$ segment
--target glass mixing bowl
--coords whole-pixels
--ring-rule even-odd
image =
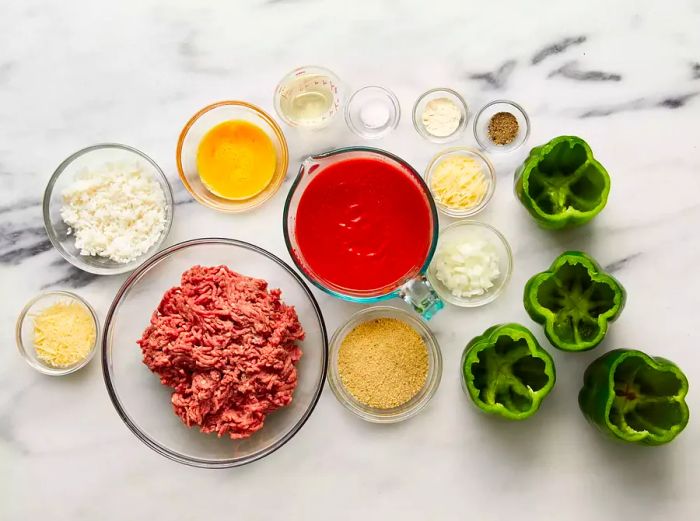
[[[46,232],[52,244],[65,259],[78,268],[90,273],[101,275],[113,275],[132,271],[161,247],[169,232],[172,224],[174,207],[171,187],[164,173],[155,161],[139,150],[122,144],[107,143],[90,146],[76,152],[62,162],[51,177],[45,190],[43,201],[43,216]],[[163,192],[165,200],[165,225],[158,240],[141,256],[128,263],[118,263],[106,257],[82,255],[75,245],[74,236],[69,233],[69,228],[63,220],[60,213],[63,205],[63,191],[72,184],[76,175],[82,171],[103,168],[108,165],[123,165],[132,165],[137,164],[145,174],[152,176],[159,184]]]
[[[277,450],[296,434],[311,414],[321,394],[327,368],[327,335],[320,308],[306,284],[287,264],[267,251],[248,243],[224,238],[203,238],[179,243],[155,255],[129,277],[117,294],[106,317],[102,347],[102,365],[105,382],[111,399],[119,415],[128,427],[141,441],[160,454],[181,463],[199,467],[212,468],[234,467],[258,460]],[[298,383],[291,404],[268,415],[263,428],[247,439],[233,440],[227,436],[219,438],[214,434],[204,434],[196,427],[188,428],[174,412],[171,403],[171,389],[161,384],[158,377],[143,364],[141,350],[136,343],[149,323],[151,314],[157,307],[165,291],[178,284],[182,273],[196,264],[213,266],[223,264],[240,273],[269,281],[269,288],[280,288],[284,302],[295,307],[307,337],[299,344],[304,354],[297,365]]]
[[[195,200],[204,205],[215,210],[232,213],[247,211],[257,207],[270,199],[279,189],[286,175],[288,164],[288,149],[286,140],[280,127],[266,112],[254,105],[241,101],[222,101],[204,107],[189,120],[181,132],[177,145],[176,154],[177,169],[182,183]],[[259,193],[247,199],[237,200],[223,198],[209,191],[200,178],[197,166],[197,153],[201,140],[212,127],[229,120],[241,120],[254,124],[267,134],[273,144],[276,154],[275,171],[269,185]]]

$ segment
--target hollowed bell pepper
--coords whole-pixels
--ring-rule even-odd
[[[548,270],[534,276],[527,282],[524,292],[524,306],[531,318],[544,326],[546,336],[555,347],[567,351],[585,351],[596,347],[606,335],[609,322],[615,320],[620,314],[626,301],[626,293],[622,285],[612,276],[604,272],[595,260],[583,252],[568,251],[558,256]]]
[[[606,170],[594,157],[588,144],[577,136],[560,136],[543,145],[533,148],[529,155],[515,173],[515,192],[520,201],[540,226],[551,229],[561,229],[583,224],[591,220],[605,207],[610,189],[610,177]]]
[[[682,371],[672,362],[663,358],[650,356],[637,350],[618,349],[609,352],[591,363],[585,372],[583,385],[578,398],[580,408],[586,418],[601,431],[623,441],[649,445],[658,445],[670,442],[685,428],[689,419],[689,410],[685,400],[688,389],[688,382]]]
[[[485,412],[499,415],[510,420],[520,420],[530,417],[538,410],[542,401],[555,385],[555,368],[551,356],[542,348],[529,330],[522,325],[511,323],[491,327],[483,334],[472,339],[466,347],[462,357],[462,381],[464,390],[478,408]]]

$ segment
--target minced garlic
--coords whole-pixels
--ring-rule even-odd
[[[488,190],[488,183],[481,164],[475,158],[466,156],[450,156],[441,160],[435,167],[430,178],[430,189],[435,199],[444,206],[456,210],[467,210],[479,204],[485,196]]]
[[[423,125],[426,131],[433,136],[442,138],[452,135],[459,127],[462,120],[462,114],[458,105],[449,98],[438,98],[432,100],[427,103],[421,117]]]
[[[77,302],[57,302],[43,310],[33,317],[34,327],[34,345],[37,358],[49,366],[57,368],[63,368],[71,366],[86,358],[90,353],[96,339],[96,330],[93,318],[88,310],[81,304]]]

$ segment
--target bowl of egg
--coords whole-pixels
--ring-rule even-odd
[[[222,101],[205,107],[199,111],[187,122],[180,135],[177,146],[176,159],[179,176],[185,187],[197,202],[213,209],[224,212],[241,212],[256,208],[268,200],[276,193],[285,177],[288,164],[288,150],[286,140],[278,124],[263,110],[251,104],[241,101]]]

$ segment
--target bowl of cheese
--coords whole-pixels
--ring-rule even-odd
[[[474,215],[483,209],[491,199],[494,193],[496,181],[495,170],[490,160],[478,150],[467,147],[452,147],[441,151],[433,157],[428,165],[424,176],[439,211],[450,217],[457,218],[462,218]]]
[[[100,335],[99,322],[95,310],[81,297],[73,293],[65,291],[49,291],[37,295],[26,304],[20,313],[16,325],[16,342],[20,353],[28,364],[41,373],[53,376],[59,376],[72,373],[87,365],[95,353]]]
[[[173,217],[173,196],[167,177],[153,159],[137,149],[121,144],[108,143],[91,146],[77,151],[62,162],[51,177],[44,192],[43,207],[44,223],[49,239],[58,252],[73,265],[85,271],[100,275],[120,274],[132,271],[161,247],[169,232]]]

